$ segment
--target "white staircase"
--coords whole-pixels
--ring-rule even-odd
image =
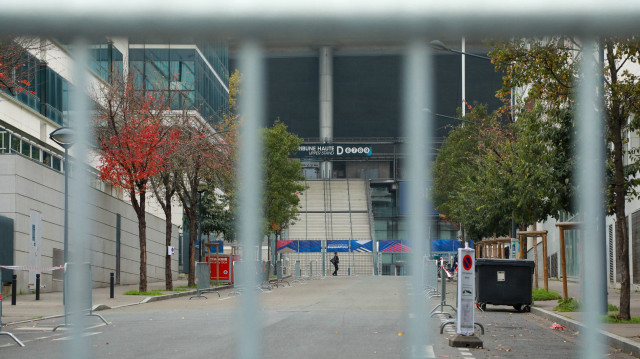
[[[308,188],[300,195],[300,212],[297,221],[288,228],[288,240],[345,240],[349,239],[358,240],[370,240],[371,236],[367,198],[367,189],[366,182],[360,179],[334,180],[316,180],[304,181]]]

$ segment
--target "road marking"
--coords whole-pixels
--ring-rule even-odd
[[[433,345],[428,345],[426,346],[425,347],[425,358],[436,358],[435,353],[433,347]]]
[[[54,336],[42,336],[44,337],[39,337],[31,339],[30,341],[40,340],[52,338]]]
[[[466,359],[475,359],[475,358],[468,348],[458,348],[458,351],[459,349],[461,355]],[[450,326],[446,326],[448,327],[445,327],[443,331],[444,331],[445,335],[455,335],[457,334],[456,329]],[[442,316],[438,317],[441,323],[446,323],[449,319]]]
[[[86,328],[85,330],[92,329],[105,326],[108,325],[102,322],[101,322],[97,324]]]
[[[418,355],[426,359],[434,359],[436,358],[435,353],[433,347],[433,345],[424,345],[424,347],[418,352],[420,353],[414,353],[416,352],[415,347],[412,347],[412,354],[415,354],[410,357],[418,358]]]
[[[85,337],[97,335],[103,333],[101,332],[90,332],[88,333],[83,333],[82,336]],[[63,337],[55,339],[52,340],[54,341],[63,341],[72,339],[71,335],[66,337]]]
[[[54,327],[47,327],[44,326],[40,327],[21,327],[13,328],[14,330],[27,331],[52,331]]]

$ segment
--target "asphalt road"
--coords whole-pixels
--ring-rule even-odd
[[[405,310],[406,277],[328,277],[323,280],[314,280],[260,294],[260,318],[256,318],[256,324],[263,328],[261,337],[263,358],[404,358],[407,350]],[[88,318],[91,325],[85,330],[87,353],[79,353],[69,347],[69,331],[63,328],[55,332],[50,331],[61,319],[38,321],[9,329],[25,343],[26,347],[20,348],[5,336],[0,336],[0,358],[201,358],[234,358],[237,336],[235,328],[237,297],[223,292],[221,299],[214,294],[207,294],[208,299],[190,299],[186,297],[99,312],[111,323],[105,326],[98,318]],[[510,307],[489,307],[486,313],[476,312],[476,321],[485,325],[484,347],[480,349],[459,349],[448,346],[449,333],[439,334],[439,326],[443,316],[428,317],[428,313],[436,305],[436,299],[425,300],[425,318],[431,331],[432,345],[418,349],[421,358],[564,358],[578,357],[579,337],[577,333],[549,329],[551,323],[528,313],[517,313]],[[629,358],[629,355],[604,347],[608,358]],[[454,288],[450,288],[450,296],[452,305]]]

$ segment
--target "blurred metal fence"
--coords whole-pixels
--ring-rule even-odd
[[[418,0],[394,1],[334,0],[318,2],[281,1],[240,1],[223,3],[204,1],[179,2],[164,0],[89,2],[36,0],[28,2],[4,2],[0,16],[0,34],[28,34],[58,37],[124,36],[181,38],[188,37],[226,39],[238,45],[241,70],[245,80],[240,104],[244,119],[242,126],[239,173],[239,238],[242,245],[252,247],[260,232],[258,205],[261,192],[259,128],[264,125],[262,67],[264,43],[290,44],[309,43],[319,44],[348,43],[361,46],[392,45],[406,47],[403,92],[404,133],[407,139],[407,179],[412,183],[410,201],[409,236],[427,239],[422,206],[422,185],[429,178],[428,162],[424,155],[431,146],[430,124],[423,109],[430,108],[432,80],[428,39],[472,36],[479,38],[494,37],[541,36],[555,34],[572,34],[580,36],[588,52],[600,36],[634,34],[640,30],[640,3],[616,0],[604,2],[600,1],[563,2],[544,0],[534,2],[488,1],[476,3],[460,0],[441,2]],[[583,64],[586,71],[578,92],[580,144],[580,195],[580,212],[584,213],[585,261],[599,264],[585,267],[583,277],[600,279],[598,272],[606,269],[596,252],[600,241],[597,225],[603,218],[600,186],[604,166],[600,136],[603,130],[602,121],[592,104],[600,102],[595,91],[601,75],[593,71],[592,63]],[[257,294],[249,291],[240,298],[237,356],[241,358],[259,358],[261,345]],[[585,286],[586,330],[581,333],[583,351],[578,356],[585,358],[601,358],[597,337],[601,283]],[[77,191],[70,204],[71,220],[70,247],[77,249],[69,255],[71,261],[82,261],[83,234],[87,232],[82,226],[86,213],[85,193],[79,193],[86,180],[78,170],[73,183]],[[423,297],[411,294],[407,311],[412,314],[407,333],[408,357],[423,357],[422,348],[432,341],[425,328]],[[86,97],[77,91],[72,99],[71,125],[75,127],[79,140],[75,146],[78,153],[87,153],[89,112]],[[64,356],[75,358],[91,357],[89,342],[76,329]],[[420,289],[422,261],[426,248],[415,248],[410,258],[411,287]],[[87,58],[86,47],[80,42],[73,47],[80,65],[74,76],[76,88],[83,88]],[[247,287],[257,284],[258,279],[251,267],[256,258],[255,251],[248,250],[241,281]],[[74,328],[81,328],[83,317],[71,317]],[[73,298],[84,289],[70,283]],[[598,60],[592,56],[585,56],[588,62]]]

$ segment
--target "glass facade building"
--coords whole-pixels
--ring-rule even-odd
[[[198,111],[202,117],[214,122],[221,120],[228,103],[228,53],[226,45],[222,43],[213,44],[190,44],[184,45],[147,44],[139,45],[130,43],[129,52],[129,65],[133,75],[136,88],[142,89],[149,92],[162,92],[171,98],[172,103],[171,108],[175,110],[185,109]]]
[[[93,71],[105,81],[109,82],[114,74],[123,74],[123,53],[117,49],[112,42],[106,41],[105,43],[95,44],[90,46],[90,51],[94,60],[91,63],[91,67]]]
[[[50,68],[47,63],[38,59],[29,53],[24,53],[24,61],[19,76],[21,76],[13,81],[27,81],[22,84],[23,90],[13,94],[16,99],[30,108],[60,125],[65,125],[65,114],[68,110],[68,99],[70,85],[68,81],[55,71]],[[11,94],[7,89],[4,89],[4,93]]]

